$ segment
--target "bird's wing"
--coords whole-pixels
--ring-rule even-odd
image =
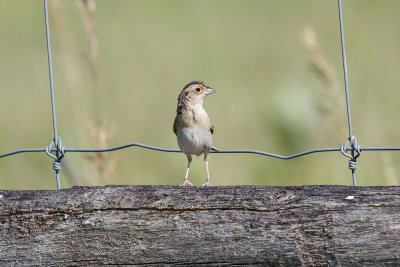
[[[173,125],[173,133],[176,134],[177,134],[176,124],[176,120],[175,118]]]
[[[211,121],[212,120],[209,121],[210,127],[210,131],[213,135],[214,131],[214,127]]]

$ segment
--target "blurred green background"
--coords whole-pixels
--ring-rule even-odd
[[[221,149],[254,149],[287,155],[314,148],[342,146],[348,136],[338,18],[337,1],[303,0],[278,1],[210,0],[141,0],[55,1],[49,0],[58,129],[64,145],[70,148],[88,148],[116,146],[131,142],[137,142],[177,149],[176,137],[172,132],[177,96],[184,85],[195,78],[203,80],[218,92],[205,100],[205,107],[215,124],[214,145]],[[398,146],[400,134],[399,101],[400,67],[400,1],[391,0],[343,0],[343,9],[354,132],[362,146]],[[49,144],[53,136],[43,6],[40,0],[0,0],[0,126],[0,154],[20,148],[43,148]],[[286,161],[256,155],[234,154],[212,154],[209,161],[213,185],[271,185],[352,184],[348,160],[338,152],[311,155]],[[66,153],[61,179],[63,189],[75,185],[131,184],[178,184],[182,182],[187,164],[184,154],[151,151],[139,147],[101,154]],[[0,159],[0,189],[54,189],[56,185],[51,159],[44,153],[26,153]],[[358,161],[357,177],[359,185],[393,185],[399,182],[400,154],[395,152],[363,152]],[[207,173],[201,157],[194,160],[190,174],[191,181],[198,186],[204,182]]]

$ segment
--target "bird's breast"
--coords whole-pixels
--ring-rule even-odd
[[[188,153],[198,155],[202,154],[206,151],[210,151],[212,144],[212,135],[210,131],[205,129],[199,125],[195,124],[190,127],[184,127],[177,130],[177,136],[178,144],[183,153]]]

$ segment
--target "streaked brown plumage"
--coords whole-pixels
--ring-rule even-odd
[[[214,127],[207,113],[203,107],[203,100],[207,95],[215,93],[215,90],[207,86],[201,81],[192,81],[185,86],[179,95],[178,99],[177,114],[173,126],[173,131],[177,136],[178,145],[183,153],[186,154],[188,161],[187,169],[184,181],[181,185],[192,185],[188,178],[189,169],[192,159],[192,154],[199,156],[199,155],[204,154],[204,160],[206,165],[207,175],[205,186],[211,185],[208,167],[208,156],[212,146],[212,138],[214,131]]]

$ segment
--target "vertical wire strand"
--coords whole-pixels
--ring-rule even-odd
[[[347,66],[346,53],[344,36],[343,21],[342,8],[342,4],[341,0],[338,0],[339,18],[340,27],[341,43],[342,55],[343,67],[344,77],[345,89],[346,101],[347,111],[348,125],[349,135],[350,140],[352,140],[353,134],[352,125],[351,112],[350,101],[348,85],[348,79]],[[356,186],[356,180],[355,169],[351,169],[352,173],[353,185]],[[353,160],[354,158],[354,148],[352,144],[352,148],[351,153]]]
[[[348,85],[348,79],[347,66],[346,53],[344,35],[343,24],[342,5],[341,0],[338,0],[339,16],[340,28],[341,40],[341,44],[343,63],[344,78],[345,86],[346,101],[347,107],[347,112],[349,131],[349,137],[353,136],[352,127],[351,113],[350,104],[349,94]]]
[[[48,5],[47,0],[44,0],[45,23],[46,27],[46,28],[47,50],[48,54],[49,74],[50,82],[51,100],[52,110],[53,125],[54,137],[54,142],[57,148],[58,138],[57,126],[56,115],[55,101],[54,90],[53,74],[52,65],[51,48],[50,35],[49,23],[48,12]],[[61,189],[59,175],[59,170],[55,170],[56,173],[57,189]],[[56,151],[56,156],[58,159],[58,148]]]

